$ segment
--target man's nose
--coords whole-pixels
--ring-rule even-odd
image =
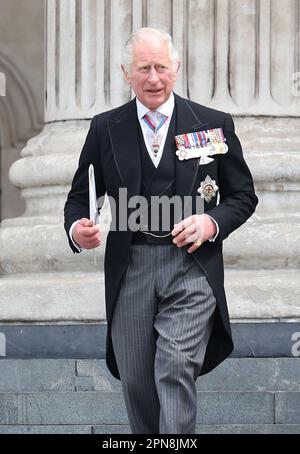
[[[153,67],[154,68],[150,68],[149,72],[148,77],[149,82],[153,84],[158,82],[159,81],[159,77],[156,69]]]

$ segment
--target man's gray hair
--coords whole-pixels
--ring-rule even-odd
[[[151,42],[155,41],[159,43],[163,43],[167,42],[169,47],[170,57],[172,61],[173,65],[173,69],[177,70],[178,65],[180,61],[179,55],[173,44],[172,37],[167,32],[153,28],[147,27],[142,27],[135,31],[129,38],[124,47],[122,59],[122,64],[128,72],[133,61],[133,48],[135,44],[142,42]]]

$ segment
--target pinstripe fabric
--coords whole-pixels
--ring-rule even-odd
[[[216,300],[203,272],[186,250],[172,245],[131,245],[128,268],[124,276],[112,323],[112,339],[120,376],[130,425],[133,433],[194,433],[196,421],[196,380],[202,365],[211,330]]]

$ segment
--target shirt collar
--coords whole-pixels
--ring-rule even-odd
[[[172,117],[175,101],[173,91],[167,101],[157,108],[156,111],[170,118]],[[138,118],[141,119],[149,112],[149,108],[144,105],[136,98],[137,110]]]

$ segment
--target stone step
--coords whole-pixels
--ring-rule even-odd
[[[121,392],[120,382],[110,375],[107,369],[105,360],[75,360],[70,359],[60,360],[43,359],[25,360],[15,360],[1,359],[0,364],[0,393],[11,392],[40,392],[47,391],[60,392],[83,391],[116,392]],[[197,391],[265,392],[300,392],[300,360],[296,358],[229,358],[210,373],[201,377],[197,381]]]
[[[50,360],[46,359],[34,360],[22,360],[18,359],[14,360],[2,359],[0,362],[0,392],[16,392],[39,391],[75,391],[76,365],[76,361],[72,360]]]
[[[74,359],[106,359],[105,344],[107,329],[106,323],[75,323],[69,324],[43,324],[39,325],[30,323],[14,324],[0,324],[0,358],[11,359]],[[232,333],[235,347],[230,358],[296,358],[300,356],[300,321],[287,321],[272,320],[271,312],[268,308],[269,314],[264,313],[268,320],[257,322],[257,320],[250,320],[251,315],[244,307],[243,299],[239,299],[239,311],[245,315],[243,322],[232,318]],[[274,281],[275,277],[269,278],[260,275],[258,286],[261,292],[260,298],[266,302],[271,289],[265,287],[266,282]],[[279,307],[282,303],[274,297],[268,306],[275,305]],[[286,302],[292,308],[296,303],[289,297]],[[235,283],[231,288],[237,295],[239,290]],[[245,277],[244,284],[252,280],[252,276]],[[236,276],[231,275],[233,283],[239,281]],[[284,279],[291,283],[290,278],[285,276]],[[0,297],[0,312],[2,316],[1,307],[1,294]],[[251,303],[248,299],[246,307]],[[233,307],[229,310],[233,315]],[[283,299],[286,292],[281,294]],[[250,293],[250,288],[246,291]]]
[[[83,425],[0,425],[0,435],[5,434],[71,434],[93,434],[93,426]],[[125,433],[131,433],[129,432],[122,432]],[[102,427],[107,427],[106,425]]]
[[[78,391],[70,392],[0,393],[0,425],[93,425],[128,424],[122,393],[115,392]],[[204,425],[245,424],[300,424],[300,393],[278,392],[198,392],[198,409],[197,422]]]
[[[196,424],[196,434],[300,434],[300,424],[256,424],[252,425],[248,424],[235,424],[213,425],[204,425]],[[92,426],[92,434],[131,434],[130,429],[128,425],[117,425],[105,426]]]
[[[26,425],[0,425],[0,435],[3,434],[93,434],[97,435],[114,434],[132,434],[128,425],[118,425],[98,425],[94,426],[84,425]],[[196,434],[300,434],[300,424],[267,424],[249,425],[244,424],[208,425],[201,425],[197,424],[196,429]]]
[[[47,359],[27,360],[15,360],[1,359],[0,364],[0,433],[130,433],[120,382],[112,377],[108,371],[104,360],[51,360]],[[300,433],[300,361],[296,358],[230,358],[209,374],[199,378],[197,382],[198,401],[197,424],[197,433]]]

